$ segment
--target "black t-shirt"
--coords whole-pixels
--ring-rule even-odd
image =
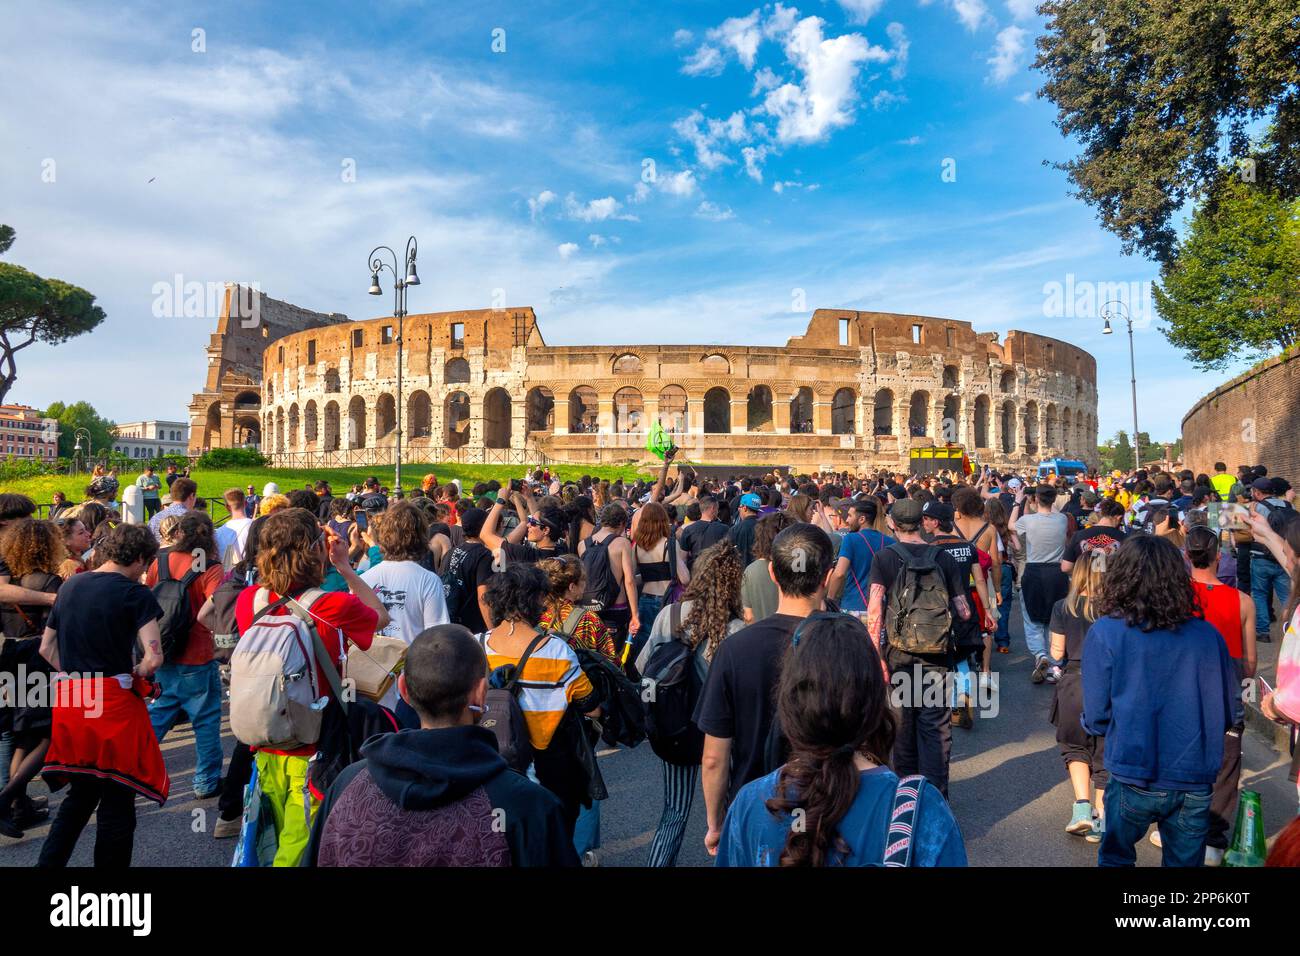
[[[133,652],[139,629],[150,621],[161,618],[163,612],[152,592],[146,587],[115,572],[86,572],[72,576],[61,586],[46,625],[56,631],[60,668],[65,671],[86,674],[97,673],[108,675],[129,673],[133,667]]]
[[[805,619],[799,616],[776,614],[755,623],[730,636],[720,644],[711,665],[694,714],[694,722],[701,731],[715,737],[731,739],[731,766],[727,799],[729,804],[743,785],[763,775],[766,742],[775,713],[774,697],[782,660],[796,628]]]
[[[503,541],[501,546],[502,552],[506,559],[511,562],[534,563],[545,559],[557,557],[569,553],[567,546],[564,542],[558,542],[554,548],[543,549],[527,542],[517,544]]]
[[[696,556],[714,544],[728,537],[729,527],[717,520],[707,521],[700,520],[695,522],[683,529],[679,542],[680,546],[688,553],[687,562],[688,569],[692,565]]]
[[[752,560],[752,550],[755,533],[757,518],[751,516],[737,521],[730,531],[730,539],[741,553],[742,567],[747,567]]]
[[[934,545],[951,556],[957,566],[958,580],[965,584],[965,593],[973,591],[973,567],[978,564],[978,558],[974,544],[955,535],[950,536],[941,532]],[[980,640],[980,622],[972,612],[972,616],[964,621],[954,615],[953,628],[958,644],[962,646],[977,644]],[[971,603],[973,612],[975,603]]]
[[[1082,555],[1097,550],[1109,551],[1122,544],[1127,536],[1124,528],[1095,525],[1093,527],[1077,532],[1070,540],[1063,554],[1063,560],[1073,563],[1078,561]]]
[[[453,618],[454,622],[464,625],[473,633],[477,634],[487,629],[478,602],[478,587],[487,583],[493,574],[493,555],[482,543],[467,542],[464,546],[454,549],[448,560],[447,577],[459,581],[463,590],[463,597],[459,611]]]
[[[1053,606],[1049,626],[1049,633],[1063,634],[1066,639],[1066,652],[1067,662],[1077,664],[1081,663],[1085,637],[1093,622],[1081,616],[1072,613],[1065,608],[1066,600],[1061,598]]]
[[[894,550],[895,546],[907,549],[916,558],[921,557],[927,548],[936,547],[935,563],[943,574],[950,598],[967,595],[969,588],[962,578],[959,566],[948,551],[935,545],[899,542],[878,552],[872,562],[869,577],[869,585],[878,585],[884,586],[886,614],[888,606],[888,594],[903,567],[903,560]],[[905,666],[913,662],[947,666],[950,662],[949,655],[914,655],[892,650],[887,647],[887,637],[890,623],[886,618],[882,635],[882,644],[886,645],[887,660],[891,667]],[[954,607],[953,612],[954,623],[962,623]],[[972,619],[975,610],[971,607]]]

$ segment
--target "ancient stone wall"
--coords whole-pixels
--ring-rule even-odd
[[[1300,362],[1300,352],[1293,352],[1269,360],[1223,384],[1197,402],[1182,420],[1184,466],[1198,473],[1212,474],[1215,462],[1223,462],[1234,475],[1239,465],[1265,464],[1271,475],[1282,475],[1293,481],[1300,475]]]
[[[546,346],[530,307],[411,315],[404,322],[401,434],[412,460],[459,454],[469,450],[574,462],[625,462],[646,460],[645,431],[658,419],[691,461],[838,467],[903,466],[911,447],[951,442],[964,445],[983,462],[1024,465],[1052,455],[1096,461],[1096,371],[1093,356],[1067,343],[1027,332],[976,333],[968,323],[934,317],[817,309],[804,333],[781,347],[737,346],[616,345]],[[263,448],[273,454],[337,455],[391,449],[397,438],[397,323],[390,317],[290,334],[263,352]]]

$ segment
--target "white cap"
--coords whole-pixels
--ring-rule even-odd
[[[1007,483],[1009,488],[1014,489],[1019,489],[1022,485],[1021,479],[1017,477],[1011,477]]]
[[[267,482],[264,487],[262,493],[263,498],[279,494],[280,492],[277,482]]]

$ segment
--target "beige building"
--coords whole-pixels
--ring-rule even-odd
[[[1067,342],[1022,331],[976,333],[967,322],[928,316],[822,309],[784,346],[587,345],[547,346],[531,307],[410,315],[405,321],[401,396],[404,461],[627,463],[646,461],[646,430],[658,419],[692,462],[818,468],[902,467],[912,447],[960,443],[982,462],[1023,466],[1054,455],[1097,462],[1095,359]],[[262,351],[260,429],[263,450],[283,464],[378,464],[392,462],[397,435],[397,323],[392,317],[340,323],[282,335]]]
[[[0,455],[25,460],[52,461],[58,457],[57,442],[60,432],[57,421],[53,419],[45,419],[38,410],[26,405],[0,405]]]

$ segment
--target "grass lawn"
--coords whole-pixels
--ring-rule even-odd
[[[393,470],[391,466],[357,468],[285,469],[261,468],[195,469],[191,476],[198,482],[199,496],[207,498],[219,497],[230,487],[245,489],[251,483],[260,494],[266,482],[275,481],[282,492],[303,487],[319,479],[328,480],[336,494],[344,492],[373,474],[383,485],[392,486]],[[421,464],[403,465],[403,484],[407,489],[417,486],[423,475],[433,472],[441,483],[456,479],[469,486],[494,479],[505,485],[509,479],[519,477],[536,466],[484,465],[463,465],[451,463],[435,465]],[[26,494],[39,504],[49,504],[53,491],[62,490],[73,503],[82,501],[90,479],[88,475],[72,476],[46,476],[0,482],[0,492]],[[565,479],[575,479],[583,475],[612,480],[617,478],[634,479],[639,474],[637,468],[587,465],[552,465],[551,472]],[[119,474],[123,483],[133,482],[140,472],[123,472]]]

